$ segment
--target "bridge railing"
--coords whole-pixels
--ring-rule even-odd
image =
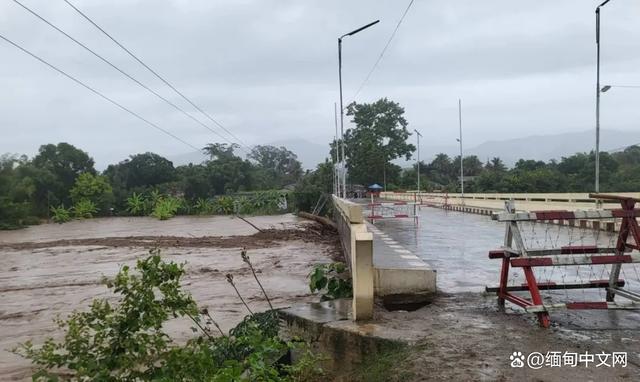
[[[334,214],[346,260],[352,276],[353,290],[352,316],[354,320],[364,320],[371,319],[373,314],[374,290],[373,245],[373,235],[367,231],[363,216],[362,206],[333,195]]]
[[[441,202],[446,199],[449,204],[455,204],[463,202],[470,203],[474,201],[491,203],[511,200],[523,202],[537,203],[558,204],[570,203],[578,207],[585,207],[589,208],[594,206],[596,202],[594,199],[590,198],[588,193],[464,193],[464,199],[460,193],[435,193],[408,191],[406,192],[385,192],[381,193],[382,198],[407,201],[432,201]],[[622,192],[615,195],[640,198],[640,193],[634,192]],[[502,208],[502,203],[498,203],[496,208]],[[615,204],[611,204],[612,209],[618,206]]]

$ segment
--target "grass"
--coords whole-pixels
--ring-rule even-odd
[[[363,361],[345,380],[356,382],[367,382],[410,381],[415,375],[404,366],[406,361],[411,353],[418,350],[413,346],[398,344],[386,347],[385,349],[364,359]]]

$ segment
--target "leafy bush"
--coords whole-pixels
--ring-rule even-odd
[[[274,311],[250,315],[227,335],[220,330],[221,336],[216,338],[210,334],[209,323],[215,323],[206,309],[200,310],[190,294],[181,290],[180,280],[184,273],[184,265],[162,262],[158,250],[151,250],[151,256],[137,262],[136,269],[139,274],[132,274],[126,265],[108,285],[120,298],[113,304],[106,299],[94,299],[88,311],[77,311],[71,314],[67,321],[57,320],[58,326],[66,332],[59,343],[50,337],[40,347],[27,342],[13,351],[33,361],[37,369],[32,379],[55,381],[62,377],[72,380],[125,381],[286,381],[318,380],[323,371],[318,367],[318,357],[312,354],[305,345],[302,359],[297,364],[278,366],[278,360],[297,345],[281,341],[277,336],[278,319]],[[176,317],[188,318],[194,324],[192,331],[201,333],[190,339],[183,345],[178,345],[163,329],[165,322]]]
[[[127,198],[126,202],[127,204],[127,211],[131,214],[137,216],[146,215],[148,211],[147,203],[143,194],[139,194],[134,191],[131,196]]]
[[[83,207],[89,207],[86,201],[90,201],[97,209],[91,213],[96,214],[99,210],[106,211],[111,207],[114,200],[112,188],[106,177],[94,175],[88,172],[79,175],[75,181],[74,185],[70,190],[71,199],[76,205],[79,203],[84,203]]]
[[[88,218],[92,218],[98,211],[96,205],[90,200],[86,199],[82,199],[75,204],[72,208],[73,213],[76,218],[81,219]]]
[[[202,198],[198,198],[193,206],[193,209],[197,214],[202,215],[210,214],[213,212],[214,208],[214,204],[210,201],[207,199]]]
[[[57,207],[51,207],[51,219],[56,223],[62,224],[63,223],[70,221],[71,219],[70,209],[67,209],[63,206],[65,205],[61,205]]]
[[[29,204],[25,202],[19,203],[14,202],[6,198],[0,197],[0,230],[11,229],[17,229],[29,224],[35,224],[29,222]]]
[[[336,262],[335,263],[321,264],[315,266],[309,276],[310,279],[309,286],[312,293],[318,291],[323,293],[321,299],[328,300],[352,297],[352,281],[347,268],[344,263]]]
[[[229,196],[221,196],[215,199],[215,205],[214,210],[216,213],[228,215],[234,213],[234,199]]]
[[[165,197],[159,199],[155,205],[153,210],[152,215],[153,216],[160,220],[167,220],[174,216],[180,207],[180,200],[176,198],[172,197]]]

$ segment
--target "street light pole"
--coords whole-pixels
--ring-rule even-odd
[[[339,152],[338,139],[338,130],[337,105],[334,101],[334,113],[335,129],[334,162],[334,194],[339,197],[340,191],[340,175],[338,169],[338,161],[339,157],[338,152]]]
[[[463,153],[462,132],[462,128],[461,105],[461,99],[459,99],[459,139],[458,139],[460,146],[460,170],[461,192],[461,201],[464,206],[464,182],[463,157]]]
[[[420,186],[420,139],[421,135],[418,131],[414,129],[417,135],[417,188],[419,193],[421,189]]]
[[[344,131],[344,111],[343,100],[342,77],[342,40],[344,37],[351,36],[361,31],[374,25],[380,21],[378,20],[372,22],[353,31],[343,35],[338,38],[339,84],[340,106],[340,121],[341,143],[341,159],[342,181],[342,197],[346,199],[346,163],[345,154]]]
[[[600,127],[600,96],[601,92],[600,85],[600,8],[608,3],[611,0],[605,0],[595,9],[596,17],[596,37],[597,59],[596,67],[597,65],[596,92],[596,137],[595,160],[595,192],[599,193],[599,178],[600,174],[599,163]]]

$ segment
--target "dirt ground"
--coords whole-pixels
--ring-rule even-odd
[[[601,311],[552,314],[553,326],[547,330],[538,326],[534,316],[507,308],[505,312],[498,309],[495,296],[487,296],[477,293],[457,293],[453,294],[439,294],[432,304],[412,312],[389,312],[377,307],[375,319],[376,325],[388,332],[394,332],[410,340],[417,340],[417,345],[395,368],[404,381],[630,381],[640,381],[640,323],[637,319],[622,325],[615,325],[616,317],[622,321],[631,312],[611,311]],[[545,355],[549,352],[603,353],[628,352],[628,364],[626,368],[596,367],[599,359],[595,356],[595,362],[586,368],[583,363],[575,367],[543,367],[536,370],[528,367],[514,368],[510,366],[512,352],[520,352],[526,356],[534,351]]]
[[[103,277],[113,277],[123,265],[131,265],[148,254],[149,247],[160,246],[164,260],[187,263],[183,285],[202,307],[206,307],[224,330],[229,330],[243,318],[246,311],[225,278],[225,273],[232,273],[239,289],[254,311],[264,310],[268,307],[249,270],[240,258],[240,248],[245,247],[269,296],[277,308],[318,299],[310,294],[306,277],[313,264],[329,261],[340,254],[336,236],[328,234],[317,224],[300,221],[292,215],[249,218],[264,232],[258,232],[242,220],[225,217],[200,218],[178,217],[165,222],[144,218],[120,218],[98,219],[59,225],[49,224],[11,232],[0,232],[0,381],[30,380],[30,363],[9,351],[17,345],[31,339],[37,344],[47,337],[59,334],[52,320],[59,315],[63,317],[76,309],[83,309],[96,297],[112,297],[111,293],[102,283]],[[174,338],[182,340],[192,336],[189,324],[173,321],[167,328]]]

